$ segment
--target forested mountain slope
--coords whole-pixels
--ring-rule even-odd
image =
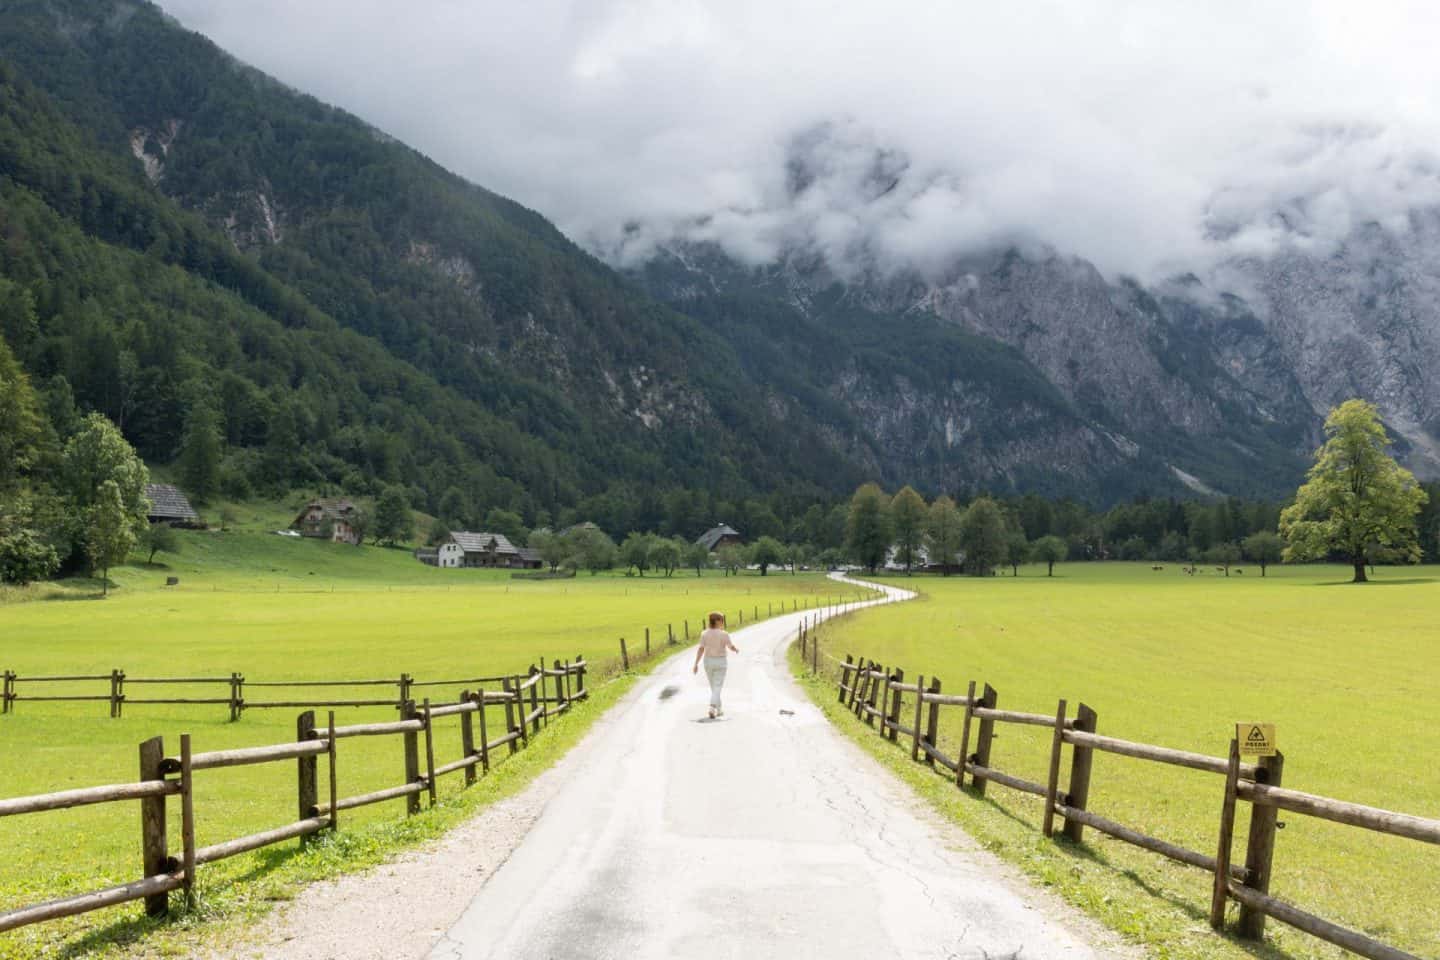
[[[282,87],[137,0],[21,0],[0,5],[0,327],[62,422],[72,404],[109,414],[144,455],[163,460],[173,455],[187,411],[197,401],[218,406],[231,452],[228,475],[266,484],[373,488],[378,483],[404,483],[433,509],[446,490],[459,489],[475,515],[490,505],[534,511],[576,505],[587,496],[684,485],[733,499],[784,482],[796,490],[839,490],[860,474],[807,424],[777,420],[722,338],[651,299],[567,240],[538,214],[459,179],[351,116]]]

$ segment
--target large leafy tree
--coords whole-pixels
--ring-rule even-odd
[[[634,568],[642,578],[645,572],[651,565],[651,552],[653,544],[653,539],[651,535],[638,532],[633,532],[628,535],[619,548],[620,561],[628,568]]]
[[[951,498],[946,495],[936,499],[929,508],[925,531],[925,541],[931,564],[940,564],[943,575],[948,576],[963,546],[962,537],[962,515]]]
[[[62,454],[58,477],[60,490],[65,500],[68,520],[66,534],[70,536],[72,550],[83,550],[94,563],[90,545],[90,512],[97,502],[106,483],[114,483],[132,542],[146,527],[150,504],[143,490],[149,478],[148,470],[114,424],[102,414],[92,413],[83,420],[80,427],[67,443]]]
[[[1390,441],[1373,403],[1352,398],[1331,411],[1325,422],[1326,443],[1316,452],[1315,460],[1292,505],[1281,512],[1280,533],[1288,543],[1284,558],[1288,561],[1319,559],[1339,553],[1353,565],[1353,582],[1366,582],[1366,562],[1382,557],[1416,561],[1420,558],[1415,518],[1428,497],[1410,472],[1399,465],[1389,454]]]
[[[998,505],[988,497],[980,497],[971,503],[964,516],[962,524],[962,542],[964,547],[966,572],[973,576],[988,576],[1004,559],[1007,553],[1007,531],[1004,517]]]
[[[891,501],[890,513],[893,530],[893,538],[897,553],[897,559],[904,563],[907,573],[911,573],[916,555],[923,541],[927,512],[927,508],[923,498],[908,484],[900,490]]]
[[[873,574],[884,561],[891,544],[892,529],[888,499],[877,483],[867,483],[858,488],[852,498],[847,523],[847,545],[853,558]]]

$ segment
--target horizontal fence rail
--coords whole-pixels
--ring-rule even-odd
[[[398,721],[337,726],[331,710],[324,725],[318,723],[313,709],[298,715],[295,741],[192,753],[190,734],[181,735],[179,754],[165,756],[161,737],[140,744],[141,780],[0,800],[0,818],[106,803],[137,801],[141,804],[141,852],[145,875],[139,880],[0,913],[0,932],[144,899],[150,916],[162,916],[169,910],[169,892],[179,890],[193,904],[196,868],[265,847],[338,829],[338,814],[344,811],[391,800],[404,800],[407,816],[420,812],[422,795],[432,808],[437,801],[436,780],[462,771],[467,787],[488,772],[499,757],[515,754],[552,720],[588,699],[589,662],[579,657],[542,668],[533,665],[524,673],[490,679],[501,688],[464,690],[455,703],[403,702]],[[287,761],[297,763],[297,820],[273,828],[203,846],[196,844],[195,778],[214,770]],[[407,782],[346,797],[339,796],[336,761],[341,741],[356,737],[398,737]],[[450,719],[458,726],[460,757],[436,765],[437,727]],[[181,856],[171,855],[167,825],[175,812],[167,803],[172,797],[179,801]],[[503,714],[503,730],[489,730],[487,707]],[[325,756],[328,791],[322,799],[319,760]]]
[[[391,707],[398,711],[417,689],[438,688],[459,689],[501,684],[505,675],[421,680],[407,673],[393,678],[319,679],[248,679],[241,671],[222,676],[168,677],[132,677],[119,667],[107,673],[59,675],[22,675],[13,670],[0,671],[0,715],[13,713],[20,702],[48,702],[107,703],[110,718],[122,719],[126,707],[157,705],[195,705],[227,707],[231,721],[239,721],[247,710]],[[692,625],[690,620],[667,624],[659,629],[664,636],[652,645],[652,629],[643,627],[643,647],[620,638],[618,659],[622,670],[679,643],[692,643],[704,627],[708,610]],[[766,617],[811,610],[837,611],[865,597],[865,593],[766,602],[727,613],[727,623],[740,625]],[[104,684],[99,688],[53,692],[53,684]],[[224,689],[197,693],[191,688],[171,696],[162,688],[218,687]],[[253,690],[268,691],[257,699],[246,694]],[[147,689],[138,696],[128,690],[138,685]],[[347,697],[334,691],[355,690],[356,696]],[[382,695],[377,688],[390,688],[394,692]],[[37,692],[26,692],[31,685],[40,685]]]
[[[1230,743],[1229,757],[1218,757],[1097,734],[1097,712],[1082,703],[1072,713],[1063,699],[1052,714],[1000,709],[995,688],[971,681],[964,695],[943,693],[939,677],[921,675],[908,683],[904,670],[847,654],[843,662],[828,655],[839,703],[890,742],[906,738],[913,761],[943,768],[956,784],[982,796],[991,783],[1043,799],[1043,834],[1049,838],[1058,831],[1071,841],[1081,842],[1086,827],[1212,875],[1210,922],[1215,929],[1224,927],[1227,900],[1240,905],[1236,932],[1244,939],[1262,939],[1267,916],[1373,960],[1421,960],[1410,954],[1269,895],[1278,810],[1430,844],[1440,844],[1440,821],[1315,795],[1281,786],[1283,755],[1242,763],[1237,742]],[[1219,775],[1224,781],[1215,854],[1193,850],[1122,824],[1091,809],[1093,757],[1098,752]],[[1028,725],[1052,730],[1046,784],[1030,781],[1000,770],[995,756],[996,724]],[[951,757],[939,743],[940,710],[947,707],[961,708],[960,740]],[[1243,862],[1231,862],[1237,802],[1252,804]],[[818,639],[801,632],[801,655],[819,675]],[[1069,779],[1061,786],[1065,747],[1069,747]]]

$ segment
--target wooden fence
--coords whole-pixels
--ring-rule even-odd
[[[990,783],[1041,798],[1043,805],[1042,833],[1053,837],[1058,819],[1064,821],[1060,832],[1071,841],[1080,842],[1086,827],[1209,873],[1212,878],[1210,925],[1222,929],[1228,899],[1240,904],[1237,934],[1244,939],[1262,939],[1267,915],[1372,960],[1421,960],[1410,954],[1269,895],[1279,810],[1422,842],[1440,845],[1440,821],[1323,797],[1282,786],[1283,756],[1262,757],[1252,764],[1241,760],[1237,741],[1231,741],[1228,757],[1215,757],[1097,734],[1097,713],[1082,702],[1072,713],[1063,699],[1052,714],[999,709],[997,690],[971,680],[962,694],[944,692],[940,677],[917,676],[907,684],[904,670],[847,655],[844,662],[826,657],[836,667],[838,701],[894,744],[907,739],[912,760],[943,769],[959,788],[966,785],[982,797]],[[1091,799],[1093,755],[1097,751],[1188,769],[1219,777],[1224,786],[1216,794],[1218,830],[1215,855],[1193,850],[1144,833],[1094,812]],[[996,724],[1029,725],[1052,730],[1047,782],[1032,782],[1000,770],[995,756]],[[1231,861],[1236,807],[1241,800],[1253,805],[1243,863]],[[946,754],[939,740],[940,710],[962,708],[960,741]],[[814,636],[802,654],[817,674],[823,666]],[[1063,748],[1070,746],[1067,784],[1061,789]]]
[[[397,677],[347,680],[249,680],[242,672],[200,677],[133,677],[116,667],[108,673],[65,675],[22,675],[10,670],[0,671],[0,715],[13,713],[20,702],[91,702],[107,704],[110,718],[121,719],[127,706],[166,705],[209,705],[226,707],[231,721],[239,721],[247,710],[312,708],[317,709],[387,706],[400,711],[419,689],[446,687],[454,688],[499,683],[504,676],[420,680],[406,672]],[[860,594],[768,601],[763,608],[757,602],[727,615],[728,623],[738,627],[764,618],[802,610],[836,610],[855,602]],[[694,642],[703,628],[708,611],[696,622],[693,634],[690,620],[663,626],[664,646]],[[623,670],[642,659],[642,647],[632,647],[621,637],[619,662]],[[652,630],[644,627],[643,655],[660,646],[659,630],[652,645]],[[334,693],[354,694],[361,687],[375,692],[369,696],[345,696]]]
[[[180,736],[179,754],[166,756],[160,736],[139,744],[139,781],[0,800],[0,818],[102,803],[139,801],[141,809],[140,846],[144,876],[131,882],[0,913],[0,932],[142,899],[149,916],[163,916],[169,909],[169,892],[180,889],[190,903],[199,866],[279,843],[337,829],[339,812],[386,801],[404,799],[408,816],[420,812],[422,794],[434,806],[438,778],[462,772],[467,786],[476,782],[499,758],[519,752],[553,718],[586,698],[587,663],[579,657],[570,662],[555,661],[550,668],[531,666],[526,674],[499,678],[499,689],[465,690],[455,703],[433,704],[429,699],[404,701],[398,721],[336,726],[333,709],[322,726],[311,709],[299,714],[294,742],[195,753],[188,733]],[[201,847],[195,845],[194,777],[211,769],[297,760],[297,820],[275,828]],[[338,743],[352,737],[399,737],[404,761],[405,783],[362,794],[340,797],[337,773]],[[456,761],[435,764],[436,720],[458,718],[461,755]],[[181,847],[178,858],[168,849],[167,822],[174,813],[169,799],[178,797]],[[494,737],[487,728],[486,706],[503,708],[505,732]],[[322,796],[318,759],[327,757],[326,793]]]

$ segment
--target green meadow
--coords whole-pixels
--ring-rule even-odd
[[[1264,579],[1254,567],[1228,578],[1210,568],[1192,578],[1173,564],[1060,564],[1053,579],[1040,567],[1022,567],[1020,578],[889,578],[922,593],[916,601],[863,612],[822,627],[822,649],[833,655],[862,654],[907,674],[940,677],[945,691],[963,693],[970,679],[996,687],[999,707],[1053,715],[1060,697],[1096,709],[1100,734],[1224,756],[1236,721],[1275,722],[1288,787],[1433,818],[1440,817],[1440,733],[1433,718],[1440,691],[1440,578],[1428,568],[1382,568],[1371,585],[1348,585],[1349,569],[1334,567],[1272,567]],[[1247,952],[1208,933],[1209,876],[1087,830],[1084,852],[1040,840],[1041,801],[993,784],[983,802],[938,785],[938,776],[903,774],[990,846],[1163,957],[1245,956]],[[1276,896],[1426,957],[1440,956],[1440,849],[1282,812],[1271,889]],[[1097,752],[1089,809],[1146,832],[1213,855],[1224,786],[1217,776]],[[1001,723],[991,758],[997,769],[1043,783],[1047,778],[1050,732]],[[1262,955],[1333,958],[1343,953],[1271,920],[1272,945]],[[941,750],[957,754],[963,710],[942,710]],[[1248,804],[1241,803],[1235,856],[1243,863]],[[835,701],[833,686],[813,689],[819,702]],[[861,725],[842,714],[835,722],[852,731]]]
[[[26,674],[90,674],[122,667],[129,678],[245,675],[247,681],[394,678],[407,671],[420,681],[516,673],[537,661],[583,657],[594,664],[593,686],[616,672],[621,636],[635,655],[643,651],[646,627],[659,648],[671,623],[680,638],[687,618],[693,634],[704,611],[723,609],[733,622],[812,603],[845,590],[819,575],[726,576],[678,571],[671,577],[606,575],[549,581],[512,581],[508,571],[446,570],[422,566],[407,551],[359,548],[264,533],[279,519],[251,516],[238,532],[182,532],[182,552],[113,571],[110,597],[94,600],[99,585],[84,582],[11,591],[0,605],[0,667],[20,674],[19,694],[108,693],[108,682],[26,685]],[[298,709],[252,710],[231,724],[225,705],[128,705],[121,720],[111,720],[105,702],[67,704],[20,701],[0,722],[0,798],[135,779],[140,741],[163,734],[168,755],[178,755],[180,733],[190,733],[196,751],[293,741]],[[139,877],[137,803],[120,803],[0,819],[0,910]],[[295,820],[295,764],[285,762],[197,773],[197,843],[202,846]],[[342,740],[337,768],[341,797],[397,785],[405,778],[399,737]],[[0,936],[0,956],[31,956],[139,911],[134,905]],[[246,688],[246,700],[394,697],[394,686],[293,690]],[[231,879],[262,871],[265,854],[250,854],[201,871],[201,885],[217,891]],[[377,828],[404,815],[403,799],[342,813],[342,830]],[[129,683],[126,696],[225,697],[224,685],[151,687]],[[459,722],[449,717],[435,724],[436,765],[461,756]],[[395,719],[394,707],[338,709],[337,724]],[[453,703],[458,686],[417,688],[413,695]],[[441,780],[442,800],[459,790],[463,777],[458,773]],[[491,737],[504,730],[501,711],[487,715]],[[171,851],[178,850],[178,805],[173,805]],[[164,587],[166,576],[179,577],[179,586]]]

